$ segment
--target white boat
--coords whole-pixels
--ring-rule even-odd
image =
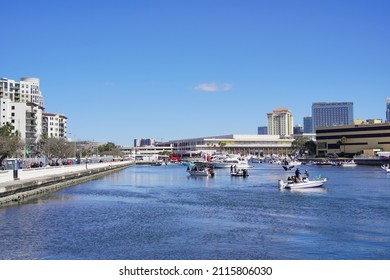
[[[322,187],[327,180],[327,178],[320,178],[312,180],[310,180],[307,178],[305,178],[300,181],[296,181],[291,177],[289,177],[286,183],[282,180],[279,180],[279,187],[282,189],[296,189],[311,188],[315,188]]]
[[[224,159],[219,161],[215,161],[211,162],[214,168],[228,168],[235,167],[238,169],[246,169],[254,167],[250,165],[249,165],[247,160],[243,158],[226,158]]]
[[[340,163],[340,166],[343,167],[355,167],[358,165],[353,161],[355,160],[350,160],[352,161],[347,161]]]
[[[189,169],[188,167],[187,171],[188,173],[193,176],[214,176],[215,174],[215,173],[212,168],[205,168],[196,167]]]
[[[380,167],[387,172],[390,172],[390,165],[389,164],[385,164]]]
[[[287,167],[292,166],[298,166],[302,164],[302,162],[296,160],[292,160],[288,161],[289,160],[283,160],[281,163],[282,165]]]

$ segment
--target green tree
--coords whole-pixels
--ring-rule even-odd
[[[107,142],[107,143],[98,147],[99,154],[104,155],[122,156],[123,156],[123,154],[120,149],[115,143],[111,142]]]
[[[23,142],[18,131],[17,130],[14,134],[12,131],[13,129],[11,124],[7,122],[6,124],[0,127],[0,164],[5,158],[9,157],[16,156],[21,154],[24,146]]]
[[[309,154],[310,155],[314,155],[316,154],[317,146],[316,142],[312,140],[310,140],[305,143],[305,147]]]
[[[305,144],[310,140],[308,137],[299,137],[293,141],[292,144],[291,148],[293,153],[297,153],[302,155],[303,154],[306,152],[306,148]]]

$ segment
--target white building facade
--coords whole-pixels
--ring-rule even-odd
[[[199,153],[210,154],[217,153],[222,151],[230,153],[253,154],[253,155],[268,154],[277,154],[288,153],[291,148],[291,143],[295,140],[291,138],[285,138],[278,135],[250,135],[232,134],[230,135],[215,136],[178,140],[174,140],[166,142],[160,143],[157,145],[160,146],[171,147],[173,152],[177,154],[191,156],[191,154],[195,154]]]
[[[50,138],[67,138],[67,117],[61,114],[49,113],[44,112],[42,120],[43,120],[43,133],[44,133]]]
[[[41,136],[44,132],[48,132],[48,137],[62,137],[66,138],[67,132],[67,119],[64,115],[58,114],[47,114],[52,115],[54,119],[44,123],[44,98],[40,90],[40,78],[24,77],[17,81],[5,78],[0,78],[0,127],[10,122],[14,132],[18,131],[26,145],[31,151],[36,149]]]

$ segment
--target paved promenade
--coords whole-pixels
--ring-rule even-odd
[[[1,171],[0,176],[0,206],[14,202],[18,202],[25,199],[42,194],[49,191],[52,191],[94,179],[100,176],[129,167],[135,163],[127,160],[122,162],[108,162],[88,164],[84,164],[65,166],[28,169],[22,169],[18,170],[18,179],[14,179],[14,170]]]

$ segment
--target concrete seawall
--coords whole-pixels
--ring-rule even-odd
[[[0,207],[8,204],[17,203],[43,194],[51,191],[55,191],[65,187],[71,186],[101,177],[107,174],[124,169],[135,164],[132,162],[109,162],[105,163],[100,163],[84,165],[79,165],[49,169],[32,170],[27,179],[10,181],[0,184]]]

